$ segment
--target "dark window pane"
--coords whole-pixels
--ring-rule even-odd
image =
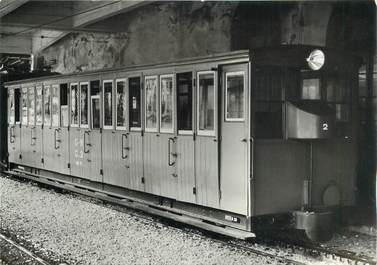
[[[117,81],[116,88],[117,86],[117,95],[116,99],[117,113],[117,121],[116,123],[118,127],[126,127],[126,116],[127,112],[126,99],[126,85],[125,81]]]
[[[66,84],[61,84],[60,87],[60,111],[61,115],[60,116],[61,126],[66,127],[67,127],[69,123],[68,120],[68,85]]]
[[[79,101],[78,85],[76,83],[75,85],[71,85],[71,124],[74,125],[78,125],[79,121],[78,122],[79,115],[78,117]]]
[[[243,120],[244,116],[244,74],[230,74],[226,76],[226,87],[227,91],[226,98],[226,120]]]
[[[91,114],[92,120],[92,127],[93,129],[97,129],[101,128],[100,111],[101,110],[100,103],[100,98],[98,97],[93,97],[92,100],[92,108],[91,106],[92,112],[92,116]]]
[[[199,87],[198,93],[199,115],[199,130],[213,131],[214,129],[215,112],[214,111],[215,104],[214,85],[214,74],[210,73],[208,74],[199,74],[199,81],[198,79]]]
[[[311,78],[309,79],[303,79],[302,88],[302,92],[301,99],[308,100],[320,100],[321,98],[321,92],[320,79],[318,78]]]
[[[81,113],[80,118],[81,116],[80,124],[85,126],[88,125],[88,97],[89,99],[88,90],[88,84],[81,84],[80,87],[80,107]]]
[[[130,118],[129,125],[130,127],[139,128],[141,127],[141,105],[140,80],[139,76],[134,78],[130,78],[129,81],[129,120]]]
[[[111,126],[113,125],[112,116],[112,82],[108,82],[104,83],[104,125],[107,126]]]
[[[187,73],[183,73],[177,74],[177,110],[178,126],[178,130],[192,130],[192,73],[191,72]]]
[[[14,100],[15,113],[14,111],[15,115],[15,122],[20,122],[20,101],[21,93],[20,89],[15,89],[14,92],[15,102]]]
[[[91,96],[100,95],[100,81],[98,80],[94,80],[96,81],[91,81],[90,84],[90,94]]]

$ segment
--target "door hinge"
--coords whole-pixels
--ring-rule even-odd
[[[44,158],[41,158],[41,163],[44,164]]]
[[[67,167],[70,168],[71,168],[71,167],[70,163],[67,163]]]
[[[193,133],[193,141],[196,141],[196,133]]]
[[[19,159],[22,159],[22,155],[20,153],[19,155]]]
[[[145,183],[145,178],[143,176],[141,179],[141,183],[145,184],[143,183]]]
[[[103,175],[103,169],[100,169],[100,175]]]
[[[197,193],[196,187],[193,187],[193,194],[196,195]]]

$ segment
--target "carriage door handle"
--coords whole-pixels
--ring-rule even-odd
[[[127,134],[122,134],[122,144],[121,148],[122,150],[121,155],[122,159],[125,159],[129,156],[125,154],[125,150],[129,151],[130,149],[129,147],[125,147],[125,141],[123,140],[127,139],[128,141],[128,137]]]
[[[37,143],[36,142],[37,137],[34,136],[33,138],[33,130],[37,129],[35,128],[37,127],[32,127],[31,130],[31,141],[30,145],[33,146]]]
[[[61,141],[57,139],[57,134],[59,133],[59,129],[55,129],[54,132],[54,139],[55,141],[54,146],[55,150],[59,149],[60,148],[60,144],[58,147],[57,143],[59,142],[60,143]]]
[[[90,146],[90,142],[89,145],[86,141],[86,135],[90,136],[89,135],[90,131],[85,131],[84,134],[84,153],[89,153],[89,149],[86,149],[86,146]]]
[[[14,131],[15,127],[13,126],[11,126],[10,129],[10,143],[14,143],[15,141],[15,135]]]
[[[171,156],[176,157],[177,157],[177,154],[176,153],[172,153],[171,150],[171,143],[175,143],[175,142],[174,138],[171,138],[171,136],[168,140],[168,164],[169,166],[173,166],[174,165],[176,161],[171,162],[173,161],[171,161]]]

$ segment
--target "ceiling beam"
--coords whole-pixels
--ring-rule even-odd
[[[4,1],[0,1],[0,18],[1,18],[6,15],[10,13],[30,0],[2,0]]]
[[[0,37],[0,53],[4,53],[23,54],[31,54],[32,52],[32,44],[31,39],[30,37],[16,36],[8,36],[4,37]]]

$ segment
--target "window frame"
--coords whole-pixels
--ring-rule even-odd
[[[80,120],[80,103],[79,101],[77,105],[78,107],[78,122],[77,124],[73,123],[72,114],[71,115],[72,107],[72,88],[73,86],[77,86],[78,91],[77,91],[79,94],[79,83],[77,82],[73,83],[70,83],[69,86],[69,96],[70,94],[69,101],[69,127],[78,128],[79,128]],[[79,98],[80,100],[80,97]]]
[[[127,81],[128,94],[127,92],[128,100],[128,127],[130,132],[141,132],[143,128],[144,123],[143,118],[145,114],[144,105],[143,98],[144,100],[143,93],[143,84],[144,86],[143,80],[143,76],[139,75],[134,75],[136,76],[131,76],[127,77],[128,83]],[[130,96],[130,84],[129,86],[130,79],[134,79],[132,78],[139,78],[140,84],[139,83],[140,97],[140,127],[136,127],[130,126],[130,108],[129,104]]]
[[[128,127],[129,111],[129,105],[128,101],[129,97],[128,88],[128,78],[120,78],[115,80],[115,123],[115,129],[117,130],[124,131],[128,131]],[[117,121],[118,115],[118,104],[117,100],[118,96],[118,82],[124,82],[125,96],[126,96],[125,100],[126,104],[126,114],[125,118],[126,126],[118,126],[118,119]]]
[[[158,75],[147,75],[145,76],[144,77],[144,102],[145,100],[144,109],[144,124],[145,132],[151,132],[158,133],[159,131],[159,87],[159,80]],[[156,127],[153,128],[147,127],[147,112],[146,107],[147,109],[147,101],[146,80],[148,79],[156,79],[157,83],[156,94]]]
[[[175,101],[176,94],[175,93],[175,79],[174,74],[164,74],[159,76],[159,86],[158,91],[159,89],[158,96],[158,106],[159,104],[158,111],[158,123],[160,128],[160,132],[163,133],[169,133],[171,134],[175,132],[175,110],[176,106]],[[162,90],[161,92],[162,86],[162,79],[164,78],[168,78],[171,77],[172,79],[172,107],[172,127],[168,129],[164,129],[161,127],[162,121],[162,115],[161,117],[162,111],[162,103],[161,105],[162,99]]]
[[[7,106],[8,112],[8,117],[7,121],[8,125],[14,125],[15,123],[15,89],[11,88],[13,89],[8,89],[8,108]],[[13,103],[13,112],[11,109],[11,103],[10,105],[11,100]],[[11,123],[11,116],[13,120]]]
[[[21,106],[22,100],[22,89],[21,87],[17,87],[13,89],[14,93],[14,120],[15,120],[14,124],[19,125],[21,125],[22,117],[22,110]],[[16,106],[16,90],[19,90],[20,95],[19,102],[18,106]],[[16,108],[19,108],[19,121],[16,121],[16,115],[15,117],[16,112]],[[43,104],[43,101],[42,102]]]
[[[87,81],[83,82],[79,82],[79,86],[78,84],[79,90],[79,105],[78,103],[79,111],[79,127],[81,128],[88,129],[90,126],[90,119],[89,115],[90,108],[89,103],[90,105],[90,95],[89,97],[90,91],[90,83]],[[87,85],[87,103],[88,101],[87,108],[87,124],[82,124],[81,121],[81,86],[83,85]]]
[[[36,110],[35,112],[36,106],[35,108],[36,103],[35,90],[35,86],[31,86],[27,88],[27,100],[28,116],[28,126],[34,127],[36,124]],[[34,119],[33,123],[30,123],[30,110],[31,106],[30,101],[30,94],[29,92],[32,88],[34,91],[33,96],[34,94]]]
[[[20,124],[27,127],[28,125],[28,88],[26,87],[21,87],[21,102],[20,106],[21,110],[21,115]],[[24,116],[24,111],[23,106],[25,94],[26,94],[26,116],[25,118]],[[23,92],[26,90],[26,93]],[[25,123],[24,121],[24,117],[25,119]]]
[[[60,127],[60,87],[59,83],[55,83],[50,85],[50,95],[51,103],[50,101],[51,115],[51,127]],[[53,100],[54,96],[53,95],[53,90],[55,86],[57,89],[57,104],[58,104],[57,108],[58,114],[57,113],[58,120],[57,125],[54,125],[53,112]]]
[[[99,125],[100,123],[100,128],[93,128],[93,110],[93,100],[94,100],[98,99],[100,107],[102,106],[101,101],[101,96],[99,94],[95,94],[97,95],[90,96],[90,129],[93,130],[98,130],[102,129],[102,113],[101,108],[99,112],[100,114],[99,120],[100,119]]]
[[[245,71],[236,71],[234,72],[226,72],[225,75],[225,90],[224,115],[224,121],[227,122],[243,122],[245,121],[246,107],[245,100],[246,76]],[[227,112],[228,108],[228,84],[227,79],[228,81],[228,76],[239,76],[242,75],[243,77],[243,117],[241,118],[229,118],[227,117],[228,111]]]
[[[35,124],[38,126],[42,126],[44,123],[44,96],[43,85],[39,85],[35,87],[36,100],[35,105],[36,105],[35,110]],[[41,98],[42,96],[41,103],[41,122],[38,122],[37,117],[37,99],[38,95],[37,91],[39,87],[41,90]]]
[[[176,123],[177,129],[177,134],[180,135],[193,135],[195,130],[195,112],[196,108],[195,103],[196,105],[195,99],[195,95],[196,91],[195,86],[195,73],[192,71],[183,71],[181,72],[177,72],[175,73],[176,87],[175,92],[176,90],[176,109],[175,107],[176,112],[176,116],[177,124]],[[178,88],[177,75],[181,74],[185,74],[187,73],[191,73],[191,93],[192,106],[191,104],[192,112],[192,122],[192,129],[190,130],[179,130],[178,125],[178,95],[179,97]]]
[[[43,102],[42,100],[43,108],[43,126],[47,126],[51,127],[52,123],[52,119],[51,104],[52,97],[51,96],[51,84],[44,84],[42,90],[43,88],[42,96],[43,94]],[[49,124],[46,123],[45,118],[45,98],[46,94],[45,92],[47,88],[49,91],[50,100],[49,104],[50,110],[50,120]]]
[[[105,129],[114,129],[114,80],[110,79],[106,80],[103,80],[102,83],[102,128]],[[105,125],[105,85],[107,83],[111,83],[111,89],[112,93],[111,98],[111,106],[112,114],[111,112],[112,118],[111,116],[112,124],[113,125]]]
[[[210,71],[198,71],[196,77],[197,77],[196,84],[196,98],[197,96],[196,105],[196,116],[197,118],[196,123],[197,129],[196,127],[197,135],[200,136],[207,136],[216,137],[217,129],[217,88],[217,73],[218,72],[209,70]],[[214,129],[212,130],[201,130],[199,125],[200,121],[200,116],[199,118],[200,112],[200,102],[199,98],[200,94],[199,91],[200,87],[199,83],[200,81],[199,76],[201,75],[205,75],[208,74],[212,74],[214,79]]]

